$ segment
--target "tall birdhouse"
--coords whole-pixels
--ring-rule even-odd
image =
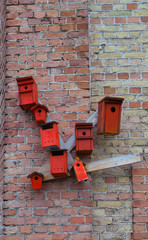
[[[46,106],[39,104],[36,105],[31,108],[32,113],[35,115],[36,121],[38,124],[44,124],[46,121],[47,116],[47,112],[49,112],[49,110]]]
[[[51,151],[50,154],[50,170],[52,175],[56,178],[60,177],[64,177],[68,176],[67,167],[67,150],[65,149],[60,149],[62,150],[55,151]]]
[[[43,181],[44,175],[43,174],[36,172],[34,172],[26,177],[31,178],[31,180],[32,186],[34,190],[38,190],[41,189],[42,183],[42,179]]]
[[[19,104],[22,108],[24,110],[28,110],[32,107],[38,103],[38,101],[37,86],[32,76],[28,76],[30,77],[24,77],[15,79],[17,80],[17,82],[19,90]]]
[[[40,125],[40,131],[42,147],[48,147],[50,151],[51,150],[56,150],[60,149],[59,133],[58,130],[58,123],[54,121],[52,122],[50,122]]]
[[[97,134],[118,134],[120,130],[121,109],[121,107],[122,103],[124,99],[124,98],[106,97],[99,101],[98,104],[98,117],[97,130]]]
[[[92,128],[93,124],[91,123],[76,123],[75,128],[75,134],[76,148],[76,152],[77,154],[81,153],[85,153],[89,154],[92,153],[93,149],[93,139]]]
[[[88,179],[88,176],[87,176],[85,168],[83,164],[79,159],[78,157],[77,157],[73,165],[74,172],[76,177],[79,183],[80,182]]]

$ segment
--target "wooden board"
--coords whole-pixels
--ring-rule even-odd
[[[134,153],[136,154],[125,155],[113,158],[106,159],[102,160],[95,161],[88,163],[87,163],[85,168],[87,172],[90,172],[104,169],[116,167],[129,164],[136,163],[141,161],[139,153]]]
[[[116,167],[125,165],[139,162],[141,161],[140,156],[138,153],[134,153],[136,154],[125,155],[113,158],[105,159],[92,162],[86,164],[85,168],[86,170],[86,172],[98,171],[99,170]],[[44,174],[44,180],[42,181],[47,181],[55,179],[50,173],[50,162],[48,162],[37,172]],[[70,177],[70,174],[69,175]]]

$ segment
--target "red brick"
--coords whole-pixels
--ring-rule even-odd
[[[32,231],[32,226],[28,225],[30,226],[25,225],[27,226],[20,226],[20,233],[31,233]]]
[[[119,199],[130,199],[131,198],[131,194],[130,193],[122,192],[124,193],[119,193]]]
[[[131,87],[130,89],[130,93],[141,93],[141,88],[139,87]]]
[[[61,74],[60,76],[55,76],[54,78],[55,82],[58,81],[56,82],[62,81],[60,82],[64,82],[68,81],[68,76],[66,75],[62,76]]]
[[[140,102],[130,102],[129,104],[129,108],[140,108],[141,104]]]
[[[105,183],[116,183],[116,177],[105,177]]]
[[[72,232],[76,231],[77,227],[77,225],[64,225],[63,227],[63,231],[66,232]]]
[[[141,232],[139,231],[144,232],[145,230],[145,224],[134,224],[133,226],[134,232]]]
[[[8,236],[5,235],[3,239],[4,240],[24,240],[25,239],[24,236],[20,235],[6,235]]]
[[[113,10],[113,5],[111,4],[103,4],[102,6],[102,10]]]
[[[75,17],[75,11],[73,10],[69,11],[61,11],[61,16],[64,17],[73,17],[71,16]]]
[[[144,177],[142,176],[133,176],[132,178],[132,182],[135,183],[144,183]]]
[[[143,102],[142,105],[142,107],[147,109],[148,107],[148,102]]]
[[[68,234],[64,233],[59,233],[61,234],[53,234],[53,235],[52,239],[55,240],[63,240],[68,238]]]
[[[62,226],[56,225],[54,226],[50,226],[49,228],[51,233],[52,232],[62,232]]]
[[[139,17],[128,17],[128,22],[131,23],[139,23],[140,19]]]
[[[71,217],[71,221],[70,219],[71,223],[84,223],[84,217]]]
[[[115,22],[118,23],[122,24],[126,23],[126,18],[124,17],[117,17],[119,18],[115,18]]]
[[[141,21],[144,22],[148,22],[148,17],[146,16],[142,17],[141,16]]]
[[[133,193],[133,199],[145,199],[145,193],[139,192],[135,193]]]
[[[129,79],[129,74],[127,73],[119,73],[118,75],[118,79]]]
[[[127,10],[130,10],[137,9],[137,5],[138,7],[137,3],[130,3],[132,4],[127,4]]]
[[[59,16],[59,12],[57,11],[53,11],[55,10],[51,11],[48,11],[47,13],[47,17],[58,17]]]
[[[66,25],[62,25],[62,31],[74,31],[75,29],[75,24],[64,24]]]

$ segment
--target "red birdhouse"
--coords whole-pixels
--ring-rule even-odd
[[[50,154],[50,170],[52,175],[56,178],[60,177],[64,177],[68,176],[67,167],[67,150],[65,149],[60,149],[62,150],[55,151],[51,151]]]
[[[24,77],[15,79],[17,80],[17,82],[19,90],[19,104],[22,108],[24,110],[28,110],[32,107],[38,103],[37,86],[32,76],[28,76],[30,77]]]
[[[75,128],[75,134],[76,148],[76,152],[77,154],[81,153],[85,153],[89,154],[92,153],[93,149],[93,139],[92,128],[93,124],[91,123],[76,123]]]
[[[50,151],[51,150],[56,150],[60,149],[59,133],[58,130],[58,123],[54,121],[53,122],[49,122],[41,125],[40,127],[40,131],[41,137],[42,147],[48,147]]]
[[[124,99],[124,98],[106,97],[102,99],[102,100],[98,102],[98,117],[97,130],[97,134],[118,134],[120,130],[120,126],[121,110],[121,106]]]
[[[33,189],[37,190],[41,189],[42,181],[44,177],[44,175],[40,173],[36,172],[34,172],[26,177],[31,178],[31,181]]]
[[[46,121],[47,116],[47,112],[49,112],[48,108],[46,106],[39,104],[36,105],[31,108],[32,113],[35,115],[36,121],[38,124],[44,124]]]
[[[86,173],[86,171],[83,164],[79,159],[80,158],[76,158],[76,160],[73,165],[74,172],[79,183],[80,182],[88,179],[88,177]]]

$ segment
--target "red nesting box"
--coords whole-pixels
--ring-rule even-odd
[[[73,167],[76,177],[79,183],[80,182],[88,179],[88,177],[86,173],[86,171],[83,164],[80,160],[76,159],[76,160],[73,165]]]
[[[118,134],[120,130],[121,109],[122,101],[123,103],[124,98],[106,97],[99,101],[98,104],[98,117],[97,130],[97,134]]]
[[[49,122],[41,125],[40,127],[40,131],[42,147],[48,147],[50,151],[51,150],[56,150],[60,149],[59,133],[58,130],[58,123],[54,121],[53,122]]]
[[[92,153],[93,149],[93,139],[92,128],[93,124],[91,123],[76,123],[75,128],[75,133],[76,149],[76,153],[88,153],[86,154]]]
[[[65,149],[60,149],[62,150],[55,151],[51,151],[50,154],[50,170],[52,175],[56,178],[60,177],[64,177],[68,176],[67,167],[67,150]]]
[[[28,110],[32,107],[38,103],[37,86],[32,76],[28,76],[30,77],[24,77],[15,79],[17,80],[17,82],[19,90],[19,104],[22,108],[24,110]]]
[[[37,190],[41,189],[42,183],[42,179],[43,181],[44,175],[43,174],[36,172],[34,172],[26,177],[31,178],[31,181],[33,189]]]
[[[40,124],[44,124],[46,121],[47,116],[47,112],[49,112],[49,110],[46,106],[39,104],[35,105],[35,106],[31,108],[31,110],[35,116],[36,120],[37,123]]]

